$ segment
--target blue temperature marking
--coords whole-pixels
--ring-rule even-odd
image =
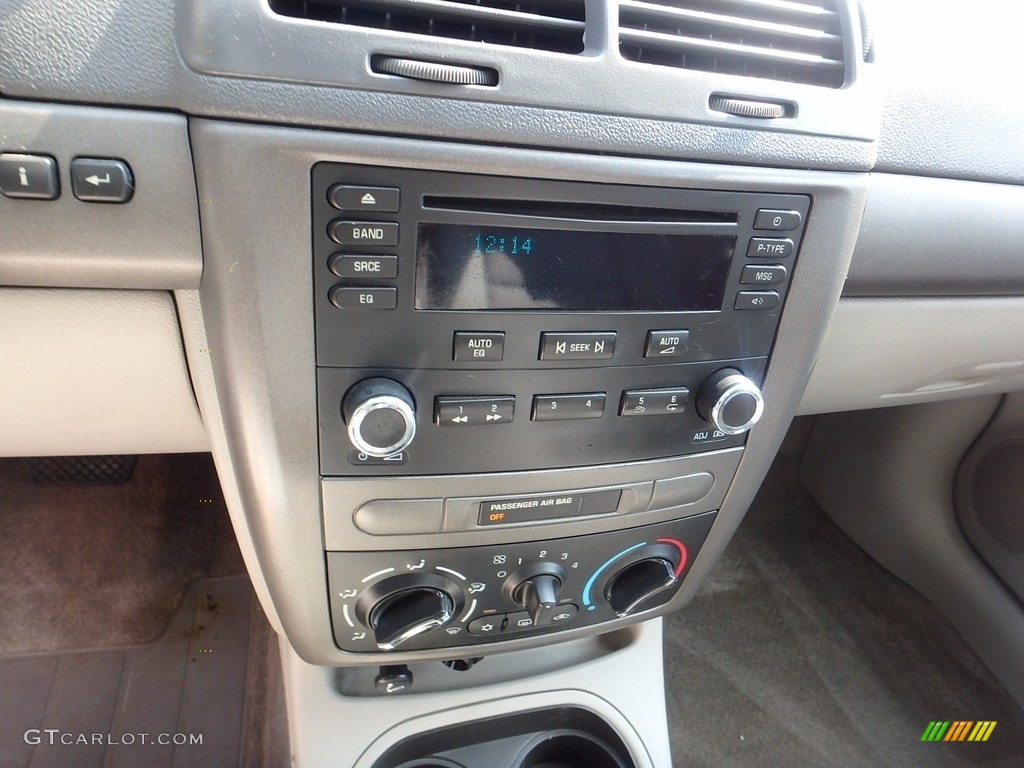
[[[582,595],[583,603],[588,606],[588,610],[595,610],[596,606],[591,603],[590,598],[590,591],[594,583],[600,574],[613,562],[624,555],[646,545],[646,542],[641,542],[616,554],[609,559],[595,571],[585,585]]]

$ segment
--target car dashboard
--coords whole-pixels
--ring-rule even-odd
[[[498,733],[534,738],[554,711],[588,766],[669,767],[659,618],[692,601],[731,541],[796,417],[816,417],[801,477],[833,520],[871,556],[938,605],[1017,701],[1024,697],[1024,579],[1018,554],[1020,484],[988,488],[989,477],[1011,478],[1024,388],[1024,274],[1018,224],[1024,212],[1023,109],[1003,73],[1014,71],[1012,28],[989,25],[999,6],[841,0],[557,0],[553,2],[202,0],[98,0],[77,4],[0,1],[0,350],[0,455],[15,457],[211,452],[251,584],[279,640],[294,765],[447,765],[459,748],[465,765],[501,765]],[[403,668],[438,661],[466,661],[464,677],[401,697]],[[336,728],[339,720],[367,723],[360,734]]]

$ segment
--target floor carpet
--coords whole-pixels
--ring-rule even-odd
[[[671,738],[675,768],[738,766],[903,767],[1024,766],[1024,714],[945,618],[918,593],[882,569],[835,526],[797,482],[797,456],[779,458],[730,547],[690,606],[666,619],[666,677]],[[997,721],[986,743],[921,742],[922,736],[931,721]]]

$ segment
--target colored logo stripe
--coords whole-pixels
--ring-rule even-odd
[[[921,742],[961,742],[966,741],[981,742],[988,741],[998,721],[930,721],[921,737]]]

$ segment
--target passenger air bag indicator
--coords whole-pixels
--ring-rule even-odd
[[[527,522],[584,515],[607,514],[617,510],[622,490],[592,492],[556,494],[541,496],[514,497],[481,502],[478,522],[482,526]]]

